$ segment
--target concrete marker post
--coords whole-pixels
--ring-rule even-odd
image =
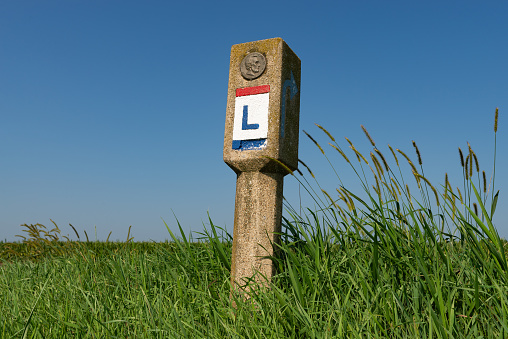
[[[282,215],[283,179],[288,172],[276,161],[279,161],[292,170],[297,170],[298,161],[299,115],[301,61],[280,37],[234,45],[231,50],[227,107],[223,155],[224,161],[237,173],[231,276],[232,289],[238,289],[246,285],[251,276],[256,283],[267,284],[275,272],[275,268],[270,259],[262,258],[274,255],[274,244],[280,243],[280,236]]]

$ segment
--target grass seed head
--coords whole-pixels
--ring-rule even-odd
[[[437,206],[439,206],[440,205],[437,191],[433,185],[431,184],[429,180],[422,175],[420,175],[418,174],[419,177],[426,182],[426,184],[430,187],[434,194],[436,199]]]
[[[461,167],[464,167],[465,166],[464,161],[464,159],[462,151],[460,147],[458,148],[460,157]]]
[[[324,150],[322,148],[312,136],[308,134],[304,129],[303,131],[314,143],[320,150],[323,153],[321,154],[325,154]]]
[[[419,165],[422,165],[422,161],[420,152],[414,140],[413,139],[412,143],[415,149],[418,159]]]
[[[314,124],[319,128],[324,132],[325,132],[325,135],[326,133],[328,137],[334,142],[335,142],[335,139],[334,138],[325,128],[318,124]]]
[[[394,196],[397,202],[399,201],[397,191],[399,192],[400,195],[400,191],[398,191],[398,186],[397,189],[395,188],[396,186],[394,188],[394,186],[391,182],[390,186],[393,192],[393,196]]]
[[[343,152],[341,149],[334,145],[330,143],[329,144],[329,145],[336,149],[343,157],[348,163],[350,163],[349,159],[347,157]]]
[[[494,131],[496,133],[497,133],[498,125],[498,108],[496,108],[495,113]]]
[[[344,201],[346,204],[348,208],[348,210],[352,211],[352,208],[349,203],[349,200],[344,193],[343,193],[337,189],[336,189],[339,194],[339,199]]]
[[[462,204],[463,202],[463,198],[460,190],[457,186],[457,190],[459,194],[459,197]]]
[[[412,207],[412,203],[410,190],[408,185],[406,183],[406,191],[408,196],[408,200]]]
[[[379,176],[381,178],[383,174],[383,170],[378,160],[375,156],[374,153],[370,152],[370,155],[373,161]]]
[[[400,191],[398,183],[397,183],[393,177],[392,176],[391,180],[396,188],[397,188],[398,194],[401,195],[401,191]]]
[[[300,159],[298,159],[299,164],[300,163],[306,168],[313,178],[315,178],[315,176],[308,166]]]
[[[453,193],[453,190],[450,183],[449,182],[448,180],[448,187],[449,191]]]
[[[410,161],[408,162],[412,169],[415,174],[418,174],[418,172],[416,168],[412,162]]]
[[[329,199],[332,205],[335,205],[335,202],[328,193],[329,192],[327,192],[323,189],[321,189],[322,193]]]
[[[486,175],[485,171],[482,171],[483,177],[483,190],[485,194],[487,191],[487,184]]]
[[[395,159],[397,166],[399,166],[398,158],[397,157],[392,147],[388,144],[388,146],[392,154]]]
[[[348,205],[348,209],[349,207],[352,212],[355,208],[354,202],[351,196],[348,192],[344,187],[341,187],[341,192],[342,190],[343,194],[347,199],[349,203]]]
[[[375,143],[366,129],[362,124],[361,127],[365,134],[369,140],[373,147],[375,147]]]
[[[392,183],[390,181],[390,185],[383,181],[382,183],[386,188],[392,196],[394,199],[398,201],[398,199],[395,188],[394,188]]]
[[[376,173],[370,165],[368,167],[370,168],[373,175],[376,179],[377,181],[377,174]]]
[[[468,146],[468,150],[469,152],[468,157],[470,158],[469,161],[470,161],[469,166],[469,177],[472,177],[473,167],[473,155],[474,153],[469,142],[467,142]],[[467,170],[467,165],[466,168]]]
[[[361,153],[357,150],[356,149],[352,144],[350,147],[353,150],[357,156],[358,161],[359,161],[360,163],[362,158],[368,166],[369,163],[368,162]]]
[[[385,158],[381,152],[376,148],[375,150],[378,155],[379,155],[382,160],[384,165],[387,172],[389,171],[389,167],[387,163]]]
[[[475,165],[477,173],[479,173],[479,162],[475,153],[473,151],[473,156],[475,163]]]
[[[74,231],[78,239],[79,242],[80,238],[79,234],[72,224],[69,223],[69,225]]]
[[[418,173],[417,169],[416,168],[412,162],[409,158],[405,153],[398,149],[396,150],[403,155],[406,159],[407,160],[409,165],[411,166],[412,170],[414,173]]]
[[[469,179],[469,157],[470,159],[469,154],[466,158],[464,169],[466,181],[467,180]]]
[[[421,188],[420,179],[420,175],[415,171],[412,172],[417,182],[418,186],[418,188]]]

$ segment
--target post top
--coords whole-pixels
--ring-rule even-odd
[[[228,95],[224,144],[224,160],[235,172],[256,171],[288,173],[277,161],[281,162],[292,170],[296,170],[298,163],[298,143],[300,76],[301,61],[281,37],[272,38],[233,45],[231,49]],[[269,160],[270,157],[278,161]]]

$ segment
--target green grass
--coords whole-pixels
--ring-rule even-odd
[[[329,154],[314,137],[310,138],[331,162],[336,156],[356,173],[365,190],[356,193],[343,186],[326,190],[320,187],[311,170],[304,177],[299,171],[292,173],[313,198],[316,207],[300,213],[287,203],[281,243],[277,257],[272,258],[279,269],[269,289],[252,287],[248,300],[230,295],[231,235],[212,223],[194,238],[187,238],[181,228],[178,237],[168,229],[173,241],[168,243],[136,243],[128,236],[124,243],[73,241],[61,241],[58,226],[48,232],[40,225],[24,225],[29,236],[17,244],[0,243],[0,337],[55,338],[95,337],[144,338],[430,338],[508,338],[508,287],[507,242],[500,238],[492,222],[499,196],[493,182],[485,183],[472,148],[462,155],[463,175],[458,188],[453,189],[447,177],[439,190],[424,178],[419,152],[415,143],[416,161],[412,161],[408,155],[391,148],[385,155],[373,144],[372,154],[366,157],[351,144],[347,153],[325,129],[320,127],[331,146]],[[410,175],[403,176],[404,168],[410,168]]]

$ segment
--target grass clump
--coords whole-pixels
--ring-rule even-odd
[[[0,267],[0,337],[96,337],[225,338],[501,338],[508,337],[508,289],[507,242],[500,238],[493,222],[499,194],[494,185],[494,177],[488,181],[470,144],[467,152],[459,151],[463,175],[459,189],[446,174],[443,185],[435,185],[424,175],[422,154],[413,140],[416,162],[407,153],[388,145],[391,157],[385,155],[362,125],[373,148],[368,156],[362,155],[350,140],[346,139],[350,152],[341,146],[325,128],[318,126],[330,141],[330,150],[347,164],[359,178],[364,192],[352,192],[337,175],[340,185],[331,191],[321,187],[309,166],[302,162],[310,177],[298,170],[291,173],[314,200],[316,208],[298,212],[285,201],[287,216],[283,221],[283,230],[277,256],[272,258],[279,271],[273,278],[269,289],[251,288],[249,300],[230,295],[231,234],[212,223],[194,238],[186,236],[179,224],[178,237],[166,226],[173,240],[170,247],[158,244],[150,250],[130,241],[131,249],[92,251],[86,249],[92,242],[82,242],[78,255],[41,257],[38,261],[16,261]],[[315,138],[307,134],[328,160],[328,153]],[[404,168],[410,169],[409,176],[404,177]],[[498,114],[496,110],[495,131],[496,136]]]

